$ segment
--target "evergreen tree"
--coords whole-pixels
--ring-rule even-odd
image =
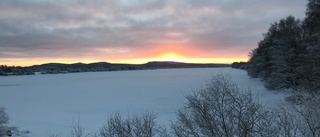
[[[302,36],[301,38],[301,21],[296,19],[292,16],[288,16],[287,18],[280,20],[277,24],[277,30],[274,35],[272,45],[270,45],[270,50],[269,50],[271,58],[270,62],[271,66],[271,71],[266,82],[268,88],[273,89],[277,89],[296,88],[300,83],[301,75],[301,69],[299,68],[300,64],[299,63],[301,59],[300,58],[305,51],[303,46],[301,43]]]
[[[275,32],[276,32],[277,28],[276,29],[277,23],[273,23],[266,34],[264,34],[264,39],[258,43],[258,47],[249,54],[250,57],[249,62],[248,74],[252,77],[256,78],[258,77],[263,79],[261,80],[266,80],[270,74],[271,72],[271,67],[270,62],[271,58],[270,53],[270,46],[272,45]]]
[[[270,89],[295,88],[299,85],[302,73],[299,63],[305,52],[305,49],[301,43],[302,39],[301,34],[302,29],[300,20],[296,19],[292,16],[287,16],[289,17],[283,19],[278,22],[272,24],[266,34],[264,34],[264,40],[260,41],[257,49],[253,50],[250,54],[249,66],[248,70],[248,74],[253,77],[258,77],[262,79],[265,83],[266,87]]]
[[[306,87],[311,90],[319,90],[320,86],[320,1],[318,0],[309,0],[307,7],[306,13],[306,17],[303,23],[304,31],[304,43],[307,47],[308,52],[305,57],[305,61],[307,62],[305,69],[305,82],[304,82]]]

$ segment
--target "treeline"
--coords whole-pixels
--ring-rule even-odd
[[[282,19],[278,22],[272,23],[268,31],[268,32],[263,35],[263,39],[258,43],[258,47],[249,53],[249,61],[245,65],[249,75],[254,78],[260,78],[264,81],[265,85],[268,89],[286,89],[290,88],[295,89],[303,89],[309,91],[318,91],[320,88],[320,0],[308,0],[305,19],[301,20],[291,16]]]
[[[248,66],[247,67],[247,62],[233,62],[231,65],[232,68],[242,69],[243,70],[247,70]]]
[[[104,62],[99,62],[87,64],[81,63],[68,64],[56,63],[51,63],[39,65],[35,65],[27,67],[22,67],[8,66],[2,65],[0,68],[0,76],[15,75],[26,75],[35,74],[35,72],[39,72],[41,74],[52,74],[71,73],[88,72],[111,71],[116,71],[139,70],[158,69],[181,68],[199,68],[222,67],[228,67],[231,65],[227,64],[201,64],[191,63],[175,62],[165,61],[163,62],[149,62],[145,64],[116,64]]]
[[[33,71],[28,68],[19,66],[12,66],[0,65],[0,76],[15,75],[33,75],[34,73]]]

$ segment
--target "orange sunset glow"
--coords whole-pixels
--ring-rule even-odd
[[[180,1],[160,0],[134,0],[100,1],[89,1],[67,0],[63,1],[45,0],[31,0],[25,1],[3,0],[0,3],[0,65],[19,66],[28,66],[47,63],[86,63],[99,62],[141,64],[153,61],[171,61],[191,63],[230,63],[248,60],[248,52],[256,48],[258,42],[262,39],[262,35],[272,22],[276,21],[288,15],[292,15],[300,18],[304,17],[305,1],[295,0],[289,2],[275,1],[271,2],[265,1],[255,1],[254,3],[229,1],[225,2],[206,0],[202,1],[184,0]],[[256,6],[246,6],[253,4]]]
[[[185,57],[172,53],[166,53],[162,55],[157,57],[151,58],[142,58],[122,59],[115,59],[105,60],[101,59],[101,60],[97,59],[93,60],[81,59],[83,60],[75,59],[68,59],[64,58],[58,59],[49,59],[51,58],[43,59],[11,59],[8,61],[2,61],[1,63],[11,66],[23,66],[40,65],[40,64],[56,62],[70,64],[80,62],[84,63],[103,62],[105,61],[111,63],[118,63],[139,64],[143,64],[152,61],[173,61],[177,62],[194,63],[217,63],[230,64],[233,62],[243,61],[247,61],[247,58],[191,58]]]
[[[64,53],[60,55],[62,57],[46,58],[23,58],[15,59],[15,58],[4,60],[1,63],[8,65],[15,66],[25,66],[38,65],[46,63],[62,63],[69,64],[81,62],[82,63],[107,62],[112,63],[138,64],[143,64],[152,61],[169,61],[191,63],[216,63],[231,64],[232,62],[247,61],[246,53],[242,54],[233,54],[235,57],[228,55],[228,57],[224,57],[225,53],[221,53],[221,51],[215,52],[206,52],[202,49],[198,49],[194,46],[185,44],[178,44],[172,45],[168,44],[166,45],[162,45],[151,49],[149,48],[144,49],[116,48],[113,49],[109,48],[102,48],[94,49],[94,55],[89,54],[88,56],[65,56],[69,53]]]

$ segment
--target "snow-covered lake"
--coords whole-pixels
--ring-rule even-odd
[[[245,71],[231,68],[199,68],[195,69],[166,69],[152,70],[130,71],[102,72],[64,74],[44,75],[18,76],[0,77],[0,106],[5,106],[10,117],[10,125],[16,125],[22,130],[31,130],[30,136],[35,137],[42,137],[47,136],[51,133],[59,133],[63,136],[69,135],[71,130],[72,119],[80,117],[80,122],[87,132],[97,132],[102,125],[105,124],[108,116],[116,112],[120,112],[124,115],[131,114],[140,114],[146,112],[152,112],[156,114],[158,123],[169,124],[175,117],[175,112],[186,102],[185,95],[204,86],[207,80],[217,73],[229,73],[235,83],[239,84],[239,88],[246,88],[250,87],[258,101],[264,105],[273,106],[283,102],[283,94],[277,94],[267,91],[258,80],[249,78]]]

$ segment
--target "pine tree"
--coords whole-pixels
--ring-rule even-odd
[[[319,90],[320,86],[320,1],[318,0],[309,0],[307,7],[306,13],[306,17],[303,23],[304,31],[304,42],[307,47],[308,52],[305,57],[304,61],[308,62],[307,63],[305,69],[305,85],[311,90]]]
[[[296,88],[299,84],[300,79],[302,74],[301,74],[299,66],[299,56],[304,53],[304,49],[301,43],[301,21],[292,16],[288,16],[287,18],[280,20],[277,26],[277,30],[274,35],[272,44],[270,49],[271,59],[270,64],[271,62],[271,73],[266,83],[269,84],[269,88],[279,89]]]
[[[266,34],[264,34],[264,39],[259,42],[258,48],[251,52],[251,57],[249,63],[248,74],[253,77],[259,77],[264,81],[267,88],[272,89],[295,88],[298,86],[302,75],[300,71],[299,64],[301,56],[305,52],[301,42],[302,37],[301,36],[301,21],[297,19],[296,20],[293,16],[289,16],[283,19],[278,22],[273,23]]]

